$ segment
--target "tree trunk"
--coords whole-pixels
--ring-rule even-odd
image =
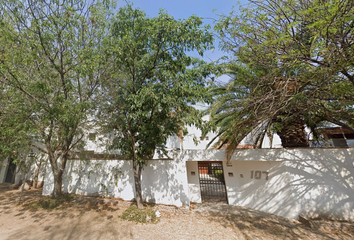
[[[138,167],[137,160],[135,159],[133,159],[133,163],[134,179],[135,186],[136,198],[136,202],[138,209],[140,209],[144,208],[143,203],[142,195],[141,182],[141,175],[142,169],[139,165]]]
[[[37,167],[34,178],[33,182],[33,186],[34,188],[38,188],[38,179],[41,166],[42,162],[43,161],[40,161]]]
[[[57,198],[61,196],[62,196],[62,173],[63,173],[61,169],[59,169],[59,170],[53,173],[54,177],[54,187],[52,196],[53,198]]]
[[[282,145],[285,149],[285,147],[290,147],[294,148],[299,147],[309,147],[309,144],[307,139],[307,135],[305,131],[305,123],[303,119],[298,118],[298,119],[284,123],[285,122],[280,122],[283,126],[281,130],[277,132],[277,133],[281,139]]]
[[[60,167],[57,165],[59,165],[57,162],[59,157],[55,158],[52,156],[55,154],[51,154],[51,156],[49,156],[52,170],[54,178],[54,190],[53,188],[52,198],[57,198],[62,196],[62,186],[64,169],[65,169],[68,157],[68,156],[67,152],[62,155],[62,157]]]
[[[26,183],[26,181],[28,170],[27,168],[25,174],[23,181],[21,182],[23,182],[21,188],[20,196],[19,197],[18,204],[20,204],[24,188],[24,187]]]

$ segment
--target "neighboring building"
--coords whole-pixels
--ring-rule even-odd
[[[328,127],[320,128],[319,131],[322,136],[322,140],[319,142],[314,141],[313,143],[313,147],[354,147],[354,131],[350,129],[344,128],[338,126],[334,126],[332,127]]]
[[[3,160],[0,164],[0,183],[11,183],[11,184],[15,183],[16,171],[16,165],[13,161],[13,159],[5,159],[7,160]]]
[[[22,160],[20,165],[16,165],[13,158],[3,159],[0,163],[0,183],[20,184],[24,179],[26,175],[26,180],[32,180],[35,176],[36,171],[39,166],[38,180],[40,183],[44,181],[44,177],[45,173],[44,170],[46,164],[43,157],[40,157],[40,154],[32,152],[33,153],[22,153],[19,158]],[[43,165],[42,163],[40,167],[38,161],[42,161]]]
[[[170,149],[199,150],[205,150],[209,142],[217,136],[217,132],[210,132],[204,137],[202,137],[202,131],[194,126],[187,126],[188,135],[183,136],[183,141],[176,136],[171,136],[167,142],[166,146]],[[262,148],[280,148],[282,147],[280,138],[277,134],[273,134],[272,139],[267,136],[266,135],[263,141]],[[248,136],[240,142],[238,148],[244,148],[248,149],[253,148],[253,143],[256,137],[256,132],[251,132]],[[206,116],[202,119],[205,121],[209,121],[209,116]],[[212,149],[213,144],[210,145],[209,149]],[[226,149],[226,146],[223,146],[222,149]]]

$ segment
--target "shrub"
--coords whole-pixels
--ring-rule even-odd
[[[214,175],[217,179],[218,178],[219,181],[224,182],[224,176],[222,170],[214,170]]]
[[[125,220],[137,222],[142,223],[146,223],[150,222],[152,223],[156,223],[157,221],[156,215],[154,211],[151,207],[147,207],[143,209],[138,209],[136,205],[133,205],[131,206],[123,212],[121,218]]]

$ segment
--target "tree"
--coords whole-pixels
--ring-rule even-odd
[[[22,102],[17,93],[8,87],[8,85],[3,82],[0,82],[0,148],[0,162],[9,158],[13,159],[20,154],[18,154],[19,150],[23,150],[25,153],[28,149],[28,138],[26,132],[29,127],[24,120],[18,114],[13,113],[16,112],[22,111]],[[0,34],[0,62],[4,57],[4,55],[8,48],[7,42],[5,41],[5,37]],[[0,19],[1,26],[4,26],[6,23]],[[15,159],[14,162],[18,163],[18,159]]]
[[[162,149],[168,137],[183,130],[183,125],[199,120],[194,113],[198,112],[190,105],[197,102],[210,101],[208,94],[208,83],[205,79],[210,73],[213,66],[187,56],[186,52],[196,50],[201,56],[205,50],[212,48],[213,35],[208,31],[209,26],[201,27],[202,23],[200,18],[193,16],[185,20],[176,20],[162,10],[156,18],[148,18],[143,11],[127,6],[119,10],[112,24],[111,31],[107,41],[111,47],[107,50],[108,61],[112,66],[112,72],[104,86],[105,105],[100,115],[108,131],[112,131],[116,133],[113,143],[112,148],[118,149],[133,162],[133,167],[137,206],[142,209],[141,174],[144,167],[153,156],[156,149]]]
[[[239,12],[234,11],[228,16],[221,16],[215,27],[221,38],[221,47],[235,57],[225,66],[235,79],[226,89],[219,91],[219,102],[213,106],[214,122],[225,126],[225,130],[220,132],[221,139],[219,144],[229,142],[234,147],[240,142],[240,138],[254,129],[259,128],[256,145],[260,147],[262,138],[267,132],[276,131],[282,139],[283,146],[305,146],[304,123],[314,131],[316,127],[324,121],[329,121],[348,128],[354,128],[353,107],[353,72],[354,66],[351,56],[353,52],[353,30],[354,2],[347,0],[329,1],[315,0],[297,1],[283,0],[267,0],[265,1],[250,1],[251,5],[246,8],[241,7]],[[228,124],[233,127],[231,131],[226,129]]]
[[[21,106],[21,101],[18,97],[18,95],[13,92],[11,92],[3,87],[0,92],[0,151],[0,162],[16,155],[17,157],[20,149],[24,153],[29,150],[29,138],[26,133],[30,126],[26,122],[23,118],[16,113],[22,111]]]
[[[69,1],[65,0],[57,1],[11,1],[3,0],[0,5],[0,10],[2,14],[0,31],[1,41],[6,47],[1,48],[0,69],[0,81],[3,87],[3,93],[16,95],[16,100],[12,99],[7,101],[5,105],[8,110],[6,130],[11,131],[16,130],[26,133],[22,135],[30,138],[30,145],[47,155],[54,177],[54,184],[53,197],[59,197],[62,193],[62,177],[68,159],[71,153],[78,150],[83,143],[85,125],[88,121],[88,115],[92,113],[96,95],[103,73],[107,66],[103,60],[102,39],[106,31],[106,24],[108,15],[107,8],[109,1]],[[21,119],[21,124],[15,119]]]

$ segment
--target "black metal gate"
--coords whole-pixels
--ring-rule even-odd
[[[217,201],[218,202],[223,201],[227,202],[226,190],[222,162],[198,162],[199,180],[200,181],[201,197],[203,202],[209,202],[213,201],[213,202]]]

